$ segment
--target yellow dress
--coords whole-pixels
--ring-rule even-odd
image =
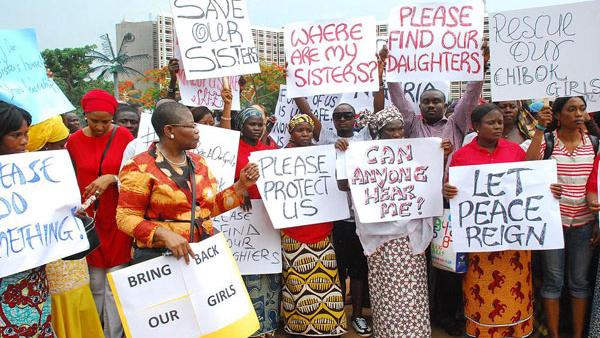
[[[46,265],[46,272],[51,296],[52,312],[52,326],[58,338],[103,338],[104,335],[89,285],[89,274],[87,264],[85,258],[80,260],[70,261],[60,260]]]

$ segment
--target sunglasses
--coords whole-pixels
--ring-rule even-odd
[[[346,120],[350,120],[355,118],[354,113],[350,112],[344,112],[340,113],[333,113],[332,117],[334,121],[335,120],[342,120],[342,119]]]
[[[195,129],[196,127],[196,125],[194,124],[170,124],[170,126],[177,127],[187,128],[191,129]]]

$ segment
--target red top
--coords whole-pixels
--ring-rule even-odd
[[[131,238],[116,227],[116,211],[118,199],[118,189],[116,185],[112,185],[99,197],[99,205],[96,217],[96,229],[101,243],[100,247],[87,256],[89,265],[99,268],[111,268],[129,262],[131,255]],[[101,157],[112,132],[110,131],[100,137],[91,137],[84,134],[82,129],[69,137],[66,147],[74,164],[78,185],[82,194],[88,185],[98,177],[98,171]],[[134,138],[126,128],[117,127],[117,131],[104,159],[102,167],[102,174],[118,175],[123,154],[127,144]],[[93,216],[93,206],[87,210],[89,215]]]
[[[483,148],[477,143],[479,137],[476,137],[473,141],[456,151],[452,157],[450,166],[456,166],[477,165],[503,163],[524,161],[526,154],[522,148],[516,143],[500,138],[496,148],[491,154],[487,149]]]
[[[599,155],[595,157],[593,167],[586,184],[586,192],[589,193],[598,193],[598,168],[600,160],[600,155]]]
[[[235,180],[237,181],[239,178],[241,170],[249,163],[249,157],[251,153],[256,151],[271,150],[278,149],[277,145],[273,142],[269,145],[265,145],[260,142],[259,141],[257,145],[253,146],[240,139],[239,144],[235,174]],[[248,189],[249,195],[251,199],[262,199],[257,188],[255,184]]]

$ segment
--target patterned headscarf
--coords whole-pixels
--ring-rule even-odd
[[[301,123],[309,123],[313,128],[314,126],[314,122],[308,115],[304,114],[298,114],[291,118],[291,119],[288,124],[288,129],[290,133],[292,132],[294,128],[298,126]]]
[[[363,116],[359,119],[363,125],[367,123],[369,127],[374,129],[378,132],[388,123],[396,120],[400,120],[404,124],[403,116],[400,112],[396,107],[397,106],[392,105],[385,108],[379,112],[373,113],[367,110],[364,112]]]
[[[28,132],[29,140],[26,149],[29,151],[37,151],[43,148],[48,143],[55,143],[67,139],[69,135],[69,130],[64,124],[60,115],[57,115],[38,124],[31,126]]]
[[[238,113],[236,117],[237,127],[241,130],[243,126],[244,123],[250,118],[254,117],[258,117],[263,118],[263,113],[256,108],[256,107],[251,106],[244,109]]]

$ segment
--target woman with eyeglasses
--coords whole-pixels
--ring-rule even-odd
[[[97,230],[101,245],[87,256],[90,275],[90,283],[97,310],[103,325],[104,333],[107,338],[122,338],[123,330],[111,289],[105,274],[127,266],[130,259],[131,239],[116,228],[116,210],[119,193],[117,187],[117,177],[125,148],[133,137],[127,129],[113,124],[113,118],[118,104],[114,97],[106,91],[95,89],[86,93],[83,97],[81,103],[88,125],[70,136],[66,146],[73,163],[83,202],[94,195],[98,200],[86,211],[90,216],[95,218]]]
[[[256,183],[259,176],[256,164],[247,164],[240,172],[239,180],[230,187],[217,193],[217,183],[203,157],[187,151],[197,148],[199,137],[190,109],[176,102],[167,102],[157,107],[152,116],[152,124],[160,140],[152,144],[149,150],[136,156],[124,166],[120,174],[120,197],[117,212],[117,222],[120,230],[135,240],[133,259],[135,263],[161,255],[168,250],[176,257],[183,257],[187,263],[194,254],[189,244],[191,238],[195,242],[212,235],[214,231],[211,218],[239,206],[242,202],[248,188]],[[190,235],[190,223],[192,216],[192,206],[194,206],[196,226]]]

